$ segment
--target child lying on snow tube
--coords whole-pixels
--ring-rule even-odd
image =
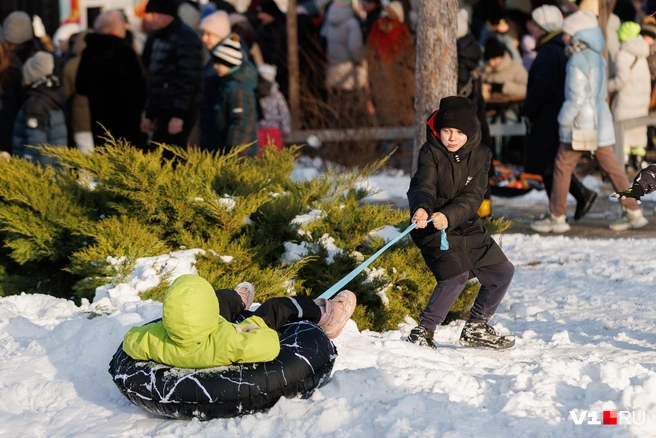
[[[124,337],[123,349],[131,358],[141,361],[150,360],[178,368],[207,368],[246,363],[266,362],[274,360],[280,352],[280,346],[278,332],[283,325],[289,322],[305,320],[315,323],[332,339],[338,336],[354,311],[356,304],[356,295],[345,289],[330,300],[320,299],[314,301],[306,297],[281,297],[269,299],[255,310],[254,315],[237,324],[232,323],[241,311],[250,308],[254,298],[254,289],[252,284],[245,282],[238,285],[235,290],[227,289],[215,291],[209,282],[196,275],[187,274],[177,278],[164,294],[162,321],[131,328]]]

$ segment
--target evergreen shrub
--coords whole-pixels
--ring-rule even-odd
[[[256,300],[261,302],[271,297],[293,294],[316,297],[386,244],[372,232],[391,225],[402,231],[408,226],[409,211],[386,204],[364,202],[372,192],[358,187],[358,183],[381,169],[385,159],[359,169],[332,169],[309,180],[295,181],[291,178],[299,156],[300,146],[277,151],[267,148],[260,158],[241,157],[242,146],[225,155],[161,145],[157,150],[145,154],[123,142],[108,138],[107,144],[88,156],[73,149],[43,146],[42,153],[57,158],[61,167],[44,169],[19,158],[0,162],[0,295],[43,293],[65,298],[92,300],[97,286],[121,283],[130,275],[138,258],[157,256],[182,249],[200,248],[204,252],[196,257],[197,272],[217,288],[231,287],[242,281],[251,281],[256,287]],[[353,317],[360,329],[382,330],[395,329],[407,314],[417,319],[436,283],[417,249],[408,237],[390,249],[346,286],[357,295],[359,304]],[[470,307],[479,286],[471,281],[452,311],[452,317],[461,317]],[[171,279],[164,277],[161,284],[143,293],[141,298],[161,300]],[[487,223],[492,232],[501,232],[510,224],[505,220]]]

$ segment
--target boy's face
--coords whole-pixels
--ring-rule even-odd
[[[440,137],[443,143],[447,148],[451,152],[455,152],[464,146],[468,138],[466,134],[459,130],[454,128],[442,128],[440,131]]]
[[[491,69],[496,69],[501,62],[503,58],[504,57],[496,57],[492,58],[489,58],[487,62]]]
[[[227,75],[231,68],[222,64],[216,63],[213,66],[215,70],[219,77],[223,77],[223,76]]]

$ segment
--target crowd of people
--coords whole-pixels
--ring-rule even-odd
[[[253,0],[247,11],[240,14],[229,1],[213,0],[202,5],[192,0],[148,0],[143,18],[144,42],[137,37],[123,10],[106,10],[95,19],[90,30],[73,23],[64,24],[54,33],[52,41],[38,25],[38,17],[16,10],[2,21],[0,58],[0,147],[3,157],[20,156],[44,165],[56,163],[38,153],[37,145],[48,144],[75,147],[88,154],[111,136],[148,151],[160,143],[180,146],[195,145],[207,150],[225,152],[238,145],[249,144],[246,154],[255,155],[266,145],[283,146],[285,137],[291,133],[287,30],[284,0]],[[300,82],[302,103],[301,126],[305,128],[344,127],[358,125],[411,126],[414,121],[414,36],[409,26],[409,2],[392,1],[385,8],[379,0],[365,0],[361,3],[348,0],[320,1],[299,1],[298,18]],[[390,84],[397,92],[388,92]]]
[[[50,40],[38,18],[17,10],[3,19],[0,49],[0,150],[3,157],[20,156],[45,165],[56,164],[33,147],[43,143],[74,147],[87,154],[105,143],[109,135],[148,151],[160,143],[224,152],[243,144],[252,145],[243,152],[254,157],[267,144],[281,148],[291,131],[286,0],[252,0],[247,10],[239,13],[229,0],[211,0],[203,5],[194,0],[148,0],[141,25],[145,38],[136,38],[134,25],[122,10],[105,10],[87,30],[72,22],[62,25]],[[529,131],[521,141],[521,159],[525,172],[540,175],[550,199],[549,214],[532,226],[539,232],[563,232],[569,229],[564,205],[568,191],[578,200],[574,220],[584,217],[598,195],[584,186],[573,172],[580,158],[580,139],[596,131],[594,156],[619,193],[629,187],[622,166],[638,171],[647,166],[646,153],[650,142],[647,127],[637,127],[624,132],[625,163],[619,163],[611,153],[615,138],[612,122],[646,115],[656,102],[653,86],[656,81],[656,20],[630,0],[619,0],[603,32],[599,27],[597,0],[461,0],[457,22],[458,94],[475,102],[483,143],[491,147],[489,118],[506,115],[511,104],[519,122],[528,121]],[[298,0],[297,10],[301,105],[300,128],[340,128],[414,126],[414,115],[417,2],[412,0]],[[618,230],[643,227],[647,222],[638,206],[627,200],[623,217],[611,227]],[[358,156],[358,143],[351,142],[339,154]],[[489,189],[479,212],[490,215]],[[403,141],[382,145],[385,153]]]

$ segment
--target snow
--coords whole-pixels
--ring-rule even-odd
[[[498,330],[516,335],[516,347],[503,352],[462,348],[457,343],[462,320],[436,330],[437,351],[404,342],[415,322],[408,317],[396,330],[380,333],[358,330],[352,320],[335,343],[339,352],[331,381],[307,400],[283,399],[268,412],[239,418],[204,422],[171,420],[156,417],[129,403],[119,392],[107,371],[109,362],[127,329],[161,316],[161,303],[139,300],[139,293],[166,279],[170,281],[185,273],[196,273],[193,262],[200,250],[189,249],[139,260],[130,275],[98,289],[94,301],[75,306],[74,302],[43,295],[0,297],[0,437],[200,437],[223,436],[274,437],[320,436],[339,437],[649,437],[656,436],[656,306],[653,293],[656,282],[656,238],[630,239],[589,239],[505,233],[499,241],[517,271],[513,282],[492,323]],[[367,183],[384,189],[376,195],[376,201],[404,198],[409,176],[388,174],[371,178]],[[641,424],[591,425],[588,421],[606,411],[628,411]],[[395,231],[386,227],[374,233],[387,241],[395,236]],[[525,202],[532,197],[543,203],[542,193],[531,193],[510,202]],[[310,177],[317,171],[303,167],[296,172],[298,178]],[[290,260],[302,253],[302,248],[290,248]],[[297,218],[300,226],[313,217]],[[367,273],[376,276],[374,267]],[[576,426],[575,417],[584,423]],[[330,235],[323,238],[330,245]]]

